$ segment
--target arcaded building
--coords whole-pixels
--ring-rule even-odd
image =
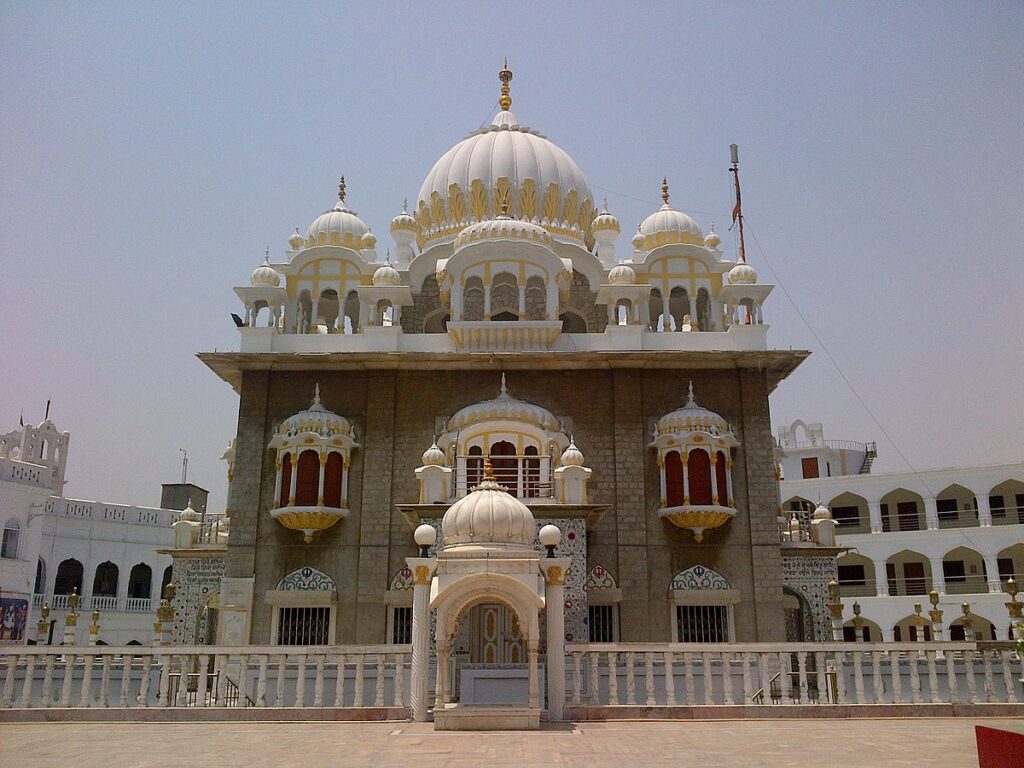
[[[240,402],[228,504],[231,523],[218,601],[219,643],[291,644],[408,642],[412,577],[405,559],[418,553],[411,532],[424,522],[438,527],[445,511],[482,482],[487,464],[499,485],[528,506],[538,526],[553,522],[563,532],[558,554],[571,560],[564,593],[567,640],[718,642],[784,640],[788,624],[812,627],[810,639],[824,639],[823,588],[835,560],[806,558],[784,580],[778,490],[768,397],[808,353],[770,349],[762,307],[770,291],[749,264],[722,251],[720,237],[671,205],[669,185],[659,178],[664,204],[640,222],[628,253],[615,254],[620,222],[596,199],[583,172],[566,152],[512,114],[507,68],[494,122],[457,143],[428,170],[415,200],[392,220],[390,260],[353,206],[360,192],[341,183],[336,203],[291,237],[282,258],[268,258],[236,292],[243,305],[240,351],[200,354],[202,360],[239,393]],[[454,649],[473,659],[497,662],[522,659],[518,627],[503,606],[478,605],[465,617]],[[487,523],[493,530],[507,524],[496,511]]]

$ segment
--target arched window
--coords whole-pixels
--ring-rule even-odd
[[[562,313],[559,317],[562,323],[562,333],[587,333],[587,322],[581,315],[574,311],[567,311]]]
[[[482,279],[476,276],[471,276],[466,279],[463,291],[463,299],[462,318],[466,321],[482,321],[484,313],[484,289]]]
[[[74,559],[69,559],[61,562],[58,567],[55,580],[54,595],[70,595],[75,589],[81,596],[83,582],[84,570],[83,565],[78,561]]]
[[[46,584],[46,569],[45,562],[40,558],[37,562],[36,577],[35,579],[34,594],[41,594],[44,592]]]
[[[160,597],[163,596],[165,588],[172,582],[173,576],[173,566],[167,566],[164,571],[162,576]]]
[[[97,567],[95,574],[92,592],[93,596],[100,596],[115,597],[117,594],[118,578],[119,573],[118,568],[115,564],[109,561],[105,561]]]
[[[706,451],[699,449],[694,449],[689,452],[687,471],[688,470],[690,504],[695,505],[712,505],[712,496],[710,459]]]
[[[343,460],[341,455],[336,452],[329,452],[325,468],[323,497],[325,506],[339,509],[342,505],[342,486]]]
[[[345,332],[352,334],[359,332],[359,322],[360,306],[357,292],[353,290],[349,292],[346,298],[344,308],[344,313],[347,321],[345,325]]]
[[[718,451],[716,455],[716,463],[715,467],[717,488],[719,503],[722,506],[729,506],[729,500],[727,476],[728,467],[726,457],[722,451]]]
[[[710,317],[711,315],[709,294],[706,288],[702,287],[697,290],[697,298],[696,305],[697,317],[691,320],[698,325],[700,331],[707,331],[711,330],[710,323]]]
[[[468,457],[466,461],[467,485],[467,490],[477,486],[481,482],[483,469],[482,448],[479,446],[471,446],[468,452]]]
[[[684,505],[684,487],[682,462],[678,451],[672,451],[666,454],[664,468],[666,479],[667,506],[672,507]]]
[[[499,441],[491,445],[490,452],[490,458],[495,477],[498,483],[511,493],[516,494],[518,483],[518,471],[515,446],[509,441]]]
[[[493,278],[491,286],[490,319],[497,321],[515,321],[520,319],[519,312],[519,292],[518,281],[514,275],[503,271]]]
[[[313,506],[317,504],[319,489],[319,457],[316,451],[308,451],[301,452],[297,465],[297,474],[295,498],[295,504],[299,506]]]
[[[658,331],[661,327],[661,318],[663,311],[663,302],[662,295],[659,289],[653,287],[649,300],[650,326],[651,330]],[[668,328],[668,320],[666,317],[664,328]]]
[[[151,597],[152,575],[152,569],[146,563],[139,563],[132,567],[130,574],[127,594],[128,598],[138,598],[147,599]]]
[[[543,279],[538,276],[532,276],[527,279],[525,295],[526,305],[526,320],[539,321],[547,320],[546,291],[545,285]]]
[[[8,559],[16,559],[18,556],[20,532],[20,526],[18,522],[12,519],[5,524],[2,537],[2,544],[0,544],[0,557]]]
[[[293,470],[292,463],[292,455],[288,453],[284,455],[281,472],[282,474],[279,507],[283,507],[287,506],[290,500],[291,479]]]
[[[669,313],[672,324],[672,330],[677,331],[682,331],[684,317],[690,314],[690,307],[688,294],[686,289],[680,286],[677,286],[671,289],[669,301]]]

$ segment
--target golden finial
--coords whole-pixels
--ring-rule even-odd
[[[345,177],[342,175],[340,179],[338,190],[338,196],[340,202],[344,203],[346,196],[346,186]]]
[[[499,79],[502,84],[501,89],[501,96],[499,100],[499,105],[503,111],[509,111],[512,101],[510,93],[509,83],[513,76],[512,72],[508,69],[507,58],[504,61],[503,69],[499,73]]]
[[[662,194],[662,198],[665,205],[668,205],[669,199],[669,188],[667,180],[667,177],[663,177],[662,187],[661,188]]]
[[[493,467],[489,457],[485,457],[483,464],[483,480],[489,482],[496,482],[496,478],[493,472]]]
[[[501,204],[501,208],[500,215],[507,218],[508,212],[508,203],[507,199],[503,199]]]

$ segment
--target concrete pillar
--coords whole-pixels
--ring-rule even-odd
[[[714,504],[719,504],[719,492],[717,480],[717,470],[716,470],[718,458],[716,453],[710,453],[710,470],[711,480],[712,500]]]
[[[928,496],[924,498],[926,525],[927,530],[935,530],[939,529],[939,522],[937,509],[937,505],[935,497]]]
[[[976,498],[978,509],[978,522],[980,527],[992,527],[992,519],[989,499],[987,495],[981,495]]]
[[[437,666],[435,686],[436,690],[435,705],[435,711],[443,708],[450,701],[449,684],[449,679],[450,647],[445,639],[442,645],[439,641],[436,645]]]
[[[328,453],[322,451],[319,457],[320,466],[319,469],[317,504],[322,506],[324,502],[324,492],[325,470],[328,457]]]
[[[539,652],[539,639],[535,638],[531,638],[528,642],[529,687],[529,708],[540,708],[539,694],[538,660]]]
[[[295,495],[297,486],[298,464],[298,456],[293,453],[292,458],[289,499],[288,506],[295,506]]]
[[[1003,591],[999,575],[997,555],[987,554],[983,556],[987,578],[989,593],[999,593]]]
[[[942,557],[933,557],[929,559],[932,575],[932,588],[942,595],[946,594],[946,587],[942,562]]]
[[[883,533],[883,527],[881,513],[881,506],[879,501],[868,501],[868,507],[871,533]]]
[[[888,580],[886,572],[886,561],[882,560],[874,560],[876,587],[876,596],[889,596]]]
[[[413,575],[412,648],[411,669],[410,705],[413,720],[422,722],[427,720],[429,680],[430,624],[429,593],[431,578],[436,567],[436,558],[407,558],[406,561]]]
[[[549,714],[554,718],[561,719],[564,713],[565,694],[564,609],[565,604],[564,587],[566,574],[571,562],[570,558],[542,558],[541,568],[545,576],[545,607],[547,652],[546,681]]]
[[[525,319],[526,315],[526,298],[525,293],[526,289],[525,285],[519,286],[518,299],[518,312],[520,319]]]
[[[491,288],[490,284],[484,284],[484,305],[483,316],[485,320],[490,320],[491,308]]]

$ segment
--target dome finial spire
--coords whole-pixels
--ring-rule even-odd
[[[269,245],[267,245],[265,251],[265,263],[269,264],[269,260],[270,250]]]
[[[345,202],[346,194],[346,184],[344,175],[342,175],[339,182],[338,193],[339,201],[343,203]]]
[[[688,386],[688,393],[687,406],[694,406],[696,405],[694,397],[694,393],[693,389],[692,380],[690,380]]]
[[[662,187],[661,185],[662,198],[665,205],[668,205],[669,199],[669,186],[667,181],[667,177],[663,177]]]
[[[508,69],[507,56],[504,61],[503,69],[499,73],[499,79],[501,83],[501,95],[498,103],[503,111],[509,111],[512,103],[510,92],[509,84],[513,76],[512,72]]]
[[[506,378],[506,374],[502,371],[501,377],[501,381],[500,394],[504,395],[507,394]]]
[[[314,396],[312,407],[314,409],[322,406],[320,395],[320,387],[318,381],[315,385]]]

